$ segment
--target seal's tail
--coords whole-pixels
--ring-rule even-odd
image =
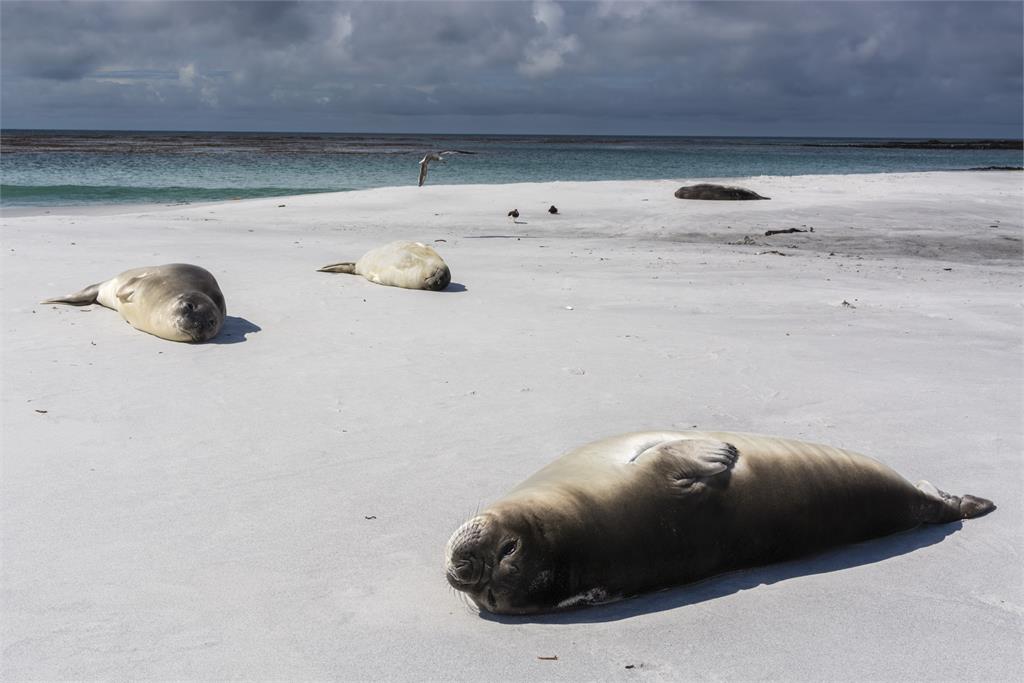
[[[925,508],[922,521],[929,523],[945,523],[962,519],[968,519],[982,516],[994,510],[996,506],[992,501],[971,495],[956,496],[940,490],[927,481],[920,481],[915,485],[926,497],[929,503]]]
[[[332,264],[319,268],[317,272],[323,272],[340,273],[355,274],[355,262],[344,262],[340,263]]]
[[[89,286],[76,293],[63,297],[47,299],[39,303],[42,304],[51,304],[55,303],[66,304],[77,306],[83,306],[96,303],[100,285],[100,283]]]

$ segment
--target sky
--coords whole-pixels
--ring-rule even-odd
[[[7,128],[355,132],[926,137],[1021,137],[1024,117],[1024,2],[1011,2],[471,2],[66,2],[1,0],[0,5],[0,126]]]

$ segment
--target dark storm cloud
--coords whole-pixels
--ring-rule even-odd
[[[187,2],[74,3],[4,1],[0,6],[2,33],[2,124],[7,127],[174,128],[212,129],[605,132],[702,134],[915,135],[1019,136],[1022,116],[1022,5],[1018,3],[872,3],[486,2],[338,3],[316,2]]]

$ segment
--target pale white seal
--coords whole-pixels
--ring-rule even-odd
[[[355,262],[346,262],[323,266],[318,272],[348,273],[361,275],[374,283],[405,288],[438,291],[445,289],[451,281],[450,271],[447,265],[434,249],[422,243],[407,241],[396,241],[367,252]]]

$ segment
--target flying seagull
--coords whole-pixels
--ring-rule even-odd
[[[439,161],[443,162],[446,155],[455,154],[476,154],[476,152],[457,150],[444,150],[446,151],[433,152],[427,153],[419,163],[420,167],[418,185],[421,186],[424,184],[428,170],[428,166],[431,161]]]

